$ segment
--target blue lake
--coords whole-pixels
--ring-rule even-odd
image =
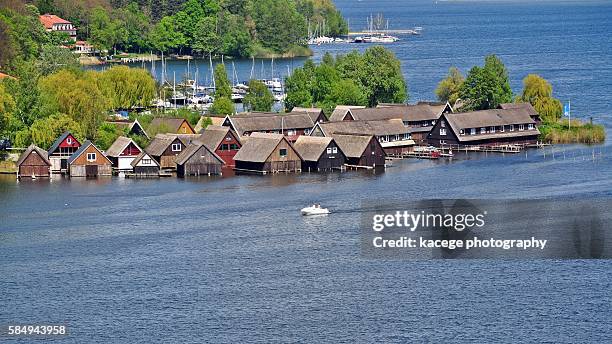
[[[54,340],[68,343],[247,343],[498,342],[604,343],[612,339],[612,264],[606,260],[459,260],[405,261],[365,259],[360,252],[360,215],[376,203],[435,198],[612,198],[612,150],[608,144],[600,146],[560,146],[513,155],[460,156],[453,161],[397,161],[383,174],[364,172],[185,179],[137,180],[118,179],[17,182],[11,176],[0,179],[0,324],[67,324],[70,335]],[[382,11],[396,28],[423,26],[423,34],[390,46],[402,62],[413,100],[432,99],[434,86],[452,64],[465,71],[489,53],[499,54],[507,65],[515,92],[519,92],[521,79],[528,73],[540,73],[553,83],[557,97],[571,100],[576,115],[612,126],[608,96],[611,88],[612,4],[605,2],[410,2],[362,0],[336,2],[355,29],[365,25],[366,15]],[[317,200],[336,212],[326,218],[304,219],[298,209]],[[343,52],[366,45],[333,45],[316,47],[315,60],[325,51]],[[298,59],[275,62],[280,70]],[[240,64],[248,74],[250,60]],[[4,336],[1,342],[20,342]]]

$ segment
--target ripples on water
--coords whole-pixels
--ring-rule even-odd
[[[70,181],[62,180],[15,183],[12,177],[0,177],[0,323],[67,323],[71,334],[65,342],[83,343],[220,342],[439,342],[609,342],[612,325],[610,314],[611,269],[608,261],[370,261],[359,256],[359,214],[382,200],[408,200],[424,198],[584,198],[612,196],[612,167],[609,145],[596,147],[570,146],[523,154],[475,156],[444,162],[405,160],[377,175],[365,172],[190,179]],[[383,11],[394,26],[424,26],[424,34],[390,47],[401,57],[414,99],[431,99],[432,90],[449,65],[470,66],[492,51],[501,55],[510,69],[513,88],[518,91],[523,75],[538,71],[551,80],[561,98],[571,98],[575,111],[599,116],[609,124],[607,94],[610,89],[610,5],[558,4],[419,3],[364,0],[360,2],[338,1],[353,25],[372,12]],[[329,217],[303,219],[297,210],[317,200],[336,212]]]

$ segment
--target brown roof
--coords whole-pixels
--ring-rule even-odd
[[[244,144],[235,156],[233,160],[240,161],[261,162],[265,162],[267,159],[282,140],[286,138],[281,134],[259,133],[253,133],[244,140]]]
[[[235,129],[241,136],[246,132],[269,131],[278,131],[292,129],[303,129],[312,128],[315,124],[311,117],[306,113],[290,113],[286,114],[268,113],[251,113],[247,114],[240,114],[229,116],[229,118]]]
[[[373,136],[369,135],[354,135],[334,134],[333,138],[346,157],[351,158],[357,158],[361,157],[363,153],[366,149],[368,145],[373,138]]]
[[[146,152],[154,156],[160,156],[177,138],[186,146],[200,138],[200,135],[196,134],[157,134],[147,147]]]
[[[208,151],[222,164],[224,164],[224,160],[215,153],[214,150],[211,150],[205,146],[202,142],[195,142],[188,145],[175,159],[176,165],[181,165],[185,163],[197,152],[202,148],[206,149]]]
[[[128,131],[132,131],[133,127],[137,125],[146,137],[148,138],[148,135],[144,129],[144,128],[136,118],[134,121],[128,120],[110,120],[105,122],[113,125],[123,130],[124,128],[128,128]]]
[[[207,146],[208,149],[214,152],[219,146],[227,135],[231,130],[231,127],[222,126],[210,125],[205,129],[203,130],[198,140],[200,142]],[[237,139],[239,135],[235,135]]]
[[[443,108],[441,110],[428,104],[420,104],[416,105],[411,105],[389,106],[375,108],[355,109],[349,110],[354,120],[374,120],[397,119],[401,119],[404,121],[418,121],[437,120],[441,115]]]
[[[302,156],[303,160],[310,161],[318,161],[321,156],[332,141],[334,139],[331,137],[325,137],[303,136],[299,136],[294,145],[294,149]]]
[[[39,19],[43,26],[47,29],[52,29],[53,25],[56,24],[70,24],[72,23],[55,15],[49,14],[43,14],[45,15],[40,15]]]
[[[158,127],[162,126],[162,125],[167,127],[174,133],[178,132],[179,129],[183,122],[187,122],[187,124],[193,131],[193,127],[183,118],[172,118],[158,117],[153,119],[150,125],[150,127]]]
[[[333,111],[329,119],[331,121],[339,121],[343,120],[344,117],[347,112],[351,109],[362,109],[366,108],[363,106],[341,105],[337,105]]]
[[[458,135],[461,129],[479,128],[486,127],[512,125],[525,124],[535,124],[534,120],[529,115],[524,109],[491,109],[461,113],[449,113],[444,115],[447,121],[455,133],[457,134],[460,141],[470,141],[494,138],[527,136],[536,135],[540,133],[536,126],[534,125],[534,129],[521,131],[517,130],[513,131],[498,132],[493,134],[483,135]]]
[[[41,148],[35,145],[32,144],[22,153],[17,162],[17,166],[20,166],[24,161],[33,151],[37,153],[43,160],[46,164],[50,166],[51,164],[48,158],[48,152],[45,151]]]
[[[503,109],[507,110],[512,109],[517,110],[524,111],[530,115],[531,116],[536,116],[539,114],[538,113],[533,106],[529,103],[522,102],[524,103],[504,103],[499,105],[500,108]]]
[[[72,154],[68,159],[67,161],[68,165],[72,165],[72,161],[73,162],[87,150],[90,146],[94,147],[108,163],[109,165],[113,163],[108,159],[108,157],[104,155],[98,147],[94,145],[91,141],[87,140],[79,147],[79,149]]]
[[[316,122],[318,117],[324,111],[320,108],[314,108],[294,107],[291,111],[291,113],[304,113],[308,114],[311,118],[313,122]]]
[[[120,136],[113,143],[105,152],[107,156],[113,157],[117,157],[121,155],[121,154],[130,143],[132,143],[140,150],[142,150],[131,138]]]
[[[346,121],[334,122],[318,123],[319,127],[323,130],[325,136],[332,136],[337,133],[342,134],[372,135],[376,136],[391,135],[410,133],[410,128],[406,127],[401,119],[391,119],[387,120],[363,121]]]

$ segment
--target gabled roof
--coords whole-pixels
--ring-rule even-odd
[[[20,166],[24,161],[32,152],[36,152],[43,160],[46,164],[50,166],[51,164],[48,158],[48,152],[45,151],[41,148],[33,144],[31,144],[21,155],[17,162],[17,166]]]
[[[131,166],[134,167],[136,167],[140,161],[144,158],[148,156],[154,164],[160,167],[160,164],[147,153],[148,152],[143,151],[131,162]]]
[[[331,137],[300,136],[299,136],[294,144],[294,148],[300,155],[305,161],[318,161],[321,156],[329,145],[334,139]]]
[[[158,117],[153,119],[150,125],[150,127],[156,127],[165,126],[174,133],[177,133],[179,129],[184,122],[186,122],[189,127],[194,133],[193,127],[189,124],[187,120],[183,118],[172,118],[162,117]]]
[[[74,137],[69,131],[66,131],[56,139],[49,149],[47,153],[52,154],[67,137],[71,135]],[[80,143],[78,140],[76,141]]]
[[[143,150],[130,138],[122,136],[119,136],[114,142],[106,151],[106,155],[108,156],[115,157],[119,157],[124,150],[132,143],[141,151]]]
[[[472,141],[508,137],[517,137],[539,135],[540,133],[536,126],[534,125],[532,129],[508,131],[492,133],[484,135],[460,135],[460,130],[464,129],[498,126],[527,124],[536,124],[527,112],[522,109],[491,109],[462,113],[449,113],[443,115],[449,125],[460,141]]]
[[[336,143],[343,152],[346,157],[353,158],[360,158],[363,154],[370,142],[374,137],[370,135],[354,135],[334,134],[333,138]]]
[[[101,152],[99,148],[94,145],[91,141],[87,140],[79,147],[79,149],[72,154],[68,159],[67,161],[68,165],[70,165],[90,147],[88,146],[93,146],[99,153],[103,158],[107,160],[109,164],[113,163]]]
[[[203,148],[213,155],[220,163],[220,164],[224,164],[224,160],[220,157],[213,151],[200,142],[194,142],[187,146],[175,159],[176,165],[181,165],[185,163],[197,152],[202,148]]]
[[[256,133],[252,133],[249,137],[245,138],[245,142],[234,158],[234,160],[239,161],[261,162],[265,162],[282,140],[286,140],[290,147],[293,147],[282,134]]]
[[[318,118],[323,112],[324,111],[320,108],[316,108],[294,107],[291,111],[291,113],[304,113],[308,114],[311,118],[313,122],[316,122]]]
[[[277,131],[293,129],[301,129],[312,128],[315,124],[309,114],[305,113],[290,113],[286,114],[266,113],[251,113],[247,114],[239,114],[227,117],[236,131],[241,137],[246,132],[269,131]]]
[[[437,120],[441,115],[445,105],[443,105],[441,111],[437,108],[441,106],[435,107],[427,104],[407,105],[391,106],[386,106],[374,108],[354,109],[349,110],[354,120],[375,120],[398,119],[405,121],[418,121]]]
[[[332,122],[318,123],[317,125],[323,132],[325,136],[332,136],[337,133],[342,134],[372,135],[376,136],[393,135],[411,133],[410,128],[406,127],[401,119],[391,119],[387,120],[365,121],[348,121]]]
[[[198,140],[200,142],[207,146],[208,149],[214,152],[219,146],[223,141],[226,136],[231,132],[233,133],[233,131],[230,127],[224,126],[220,126],[210,125],[203,130]],[[239,142],[240,142],[238,135],[234,135]]]
[[[521,103],[503,103],[499,105],[500,110],[501,109],[508,110],[514,109],[512,110],[522,111],[526,112],[528,115],[533,116],[538,116],[539,114],[531,104],[527,102],[523,102]]]
[[[333,111],[329,119],[331,121],[342,121],[348,110],[355,109],[364,109],[365,107],[366,106],[361,106],[341,105],[337,105]]]
[[[128,132],[131,132],[135,126],[138,126],[144,135],[148,138],[150,138],[149,137],[144,128],[139,122],[136,118],[134,121],[118,120],[110,121],[106,121],[106,123],[112,124],[120,128],[128,128]]]
[[[47,29],[52,29],[53,25],[56,24],[70,24],[72,23],[55,15],[49,14],[42,14],[44,15],[40,15],[39,19],[43,26]]]

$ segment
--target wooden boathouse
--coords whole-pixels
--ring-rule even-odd
[[[273,173],[284,172],[297,172],[301,171],[302,159],[293,146],[284,135],[280,134],[258,133],[252,133],[249,137],[243,138],[243,146],[234,158],[236,164],[235,170],[241,172]]]

